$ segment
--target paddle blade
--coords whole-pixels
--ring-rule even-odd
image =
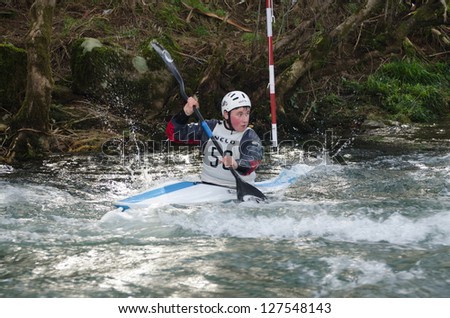
[[[261,200],[266,200],[267,198],[259,189],[252,185],[246,182],[239,178],[236,178],[237,194],[238,200],[240,201],[244,201],[244,197],[247,196],[253,196]]]
[[[160,44],[155,40],[152,40],[150,44],[157,53],[162,59],[166,65],[168,69],[172,74],[175,78],[179,84],[180,90],[180,92],[183,98],[187,101],[188,97],[185,91],[185,87],[183,79],[176,66],[174,60],[168,51]]]

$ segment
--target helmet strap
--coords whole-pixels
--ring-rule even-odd
[[[228,116],[228,117],[226,120],[225,118],[226,128],[232,131],[234,131],[235,130],[233,126],[232,127],[231,118],[231,111],[226,111]]]

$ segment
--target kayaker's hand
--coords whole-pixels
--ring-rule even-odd
[[[198,108],[199,106],[199,104],[197,100],[193,97],[189,97],[186,104],[185,105],[183,109],[185,113],[187,116],[191,116],[194,112],[194,106]]]
[[[235,159],[232,157],[228,155],[225,155],[222,161],[223,164],[225,168],[228,168],[233,167],[233,169],[237,169],[238,167],[238,165]]]

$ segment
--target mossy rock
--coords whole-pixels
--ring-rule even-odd
[[[27,54],[24,49],[18,48],[11,44],[5,43],[7,44],[0,44],[0,107],[14,114],[20,107],[25,95],[27,75]]]
[[[73,89],[75,93],[84,95],[93,98],[99,102],[107,104],[121,114],[126,115],[136,114],[136,110],[145,110],[146,114],[155,114],[159,112],[167,95],[172,83],[172,78],[160,70],[149,69],[146,58],[132,55],[118,46],[102,44],[99,40],[91,38],[84,38],[75,41],[72,48],[71,65],[73,80]]]

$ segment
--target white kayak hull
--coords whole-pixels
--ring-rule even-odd
[[[192,181],[175,181],[154,187],[143,192],[118,201],[114,203],[115,206],[124,210],[129,209],[139,209],[152,207],[156,207],[173,204],[190,204],[212,202],[224,202],[238,199],[236,190],[226,187]],[[255,183],[256,187],[266,194],[278,190],[288,187],[292,183],[297,179],[282,172],[278,177],[265,181]]]

